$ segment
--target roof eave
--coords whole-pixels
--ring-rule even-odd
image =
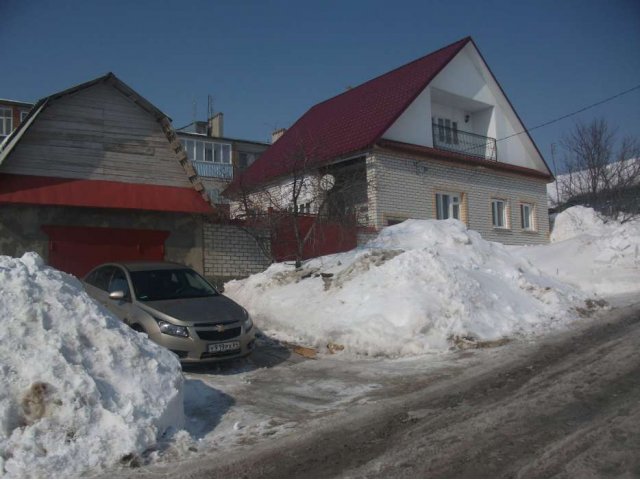
[[[525,176],[539,178],[551,182],[554,178],[552,174],[548,174],[538,170],[502,162],[485,160],[470,156],[424,146],[399,142],[391,140],[382,140],[376,143],[376,147],[382,150],[398,151],[404,153],[415,155],[428,159],[432,159],[446,161],[478,167],[482,167],[494,170],[502,171]]]

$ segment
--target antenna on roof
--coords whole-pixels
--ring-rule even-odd
[[[215,112],[214,111],[214,101],[213,96],[209,94],[207,100],[208,100],[207,115],[207,120],[213,117]]]

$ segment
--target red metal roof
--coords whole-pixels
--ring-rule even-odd
[[[212,213],[215,209],[206,202],[196,190],[190,187],[177,187],[127,183],[99,180],[91,180],[7,174],[0,174],[0,203],[70,206],[124,209],[149,210],[169,212],[198,213]]]
[[[299,167],[301,154],[305,156],[305,166],[316,165],[354,153],[372,146],[434,78],[472,38],[467,37],[432,53],[380,76],[312,107],[275,143],[264,153],[239,177],[228,188],[227,193],[241,188],[247,188],[287,174]]]

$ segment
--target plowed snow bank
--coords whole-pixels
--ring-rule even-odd
[[[300,272],[285,264],[275,264],[265,271],[240,281],[226,283],[226,293],[249,309],[262,329],[279,338],[323,347],[330,343],[345,345],[347,351],[363,354],[397,356],[420,354],[428,350],[447,350],[455,337],[469,337],[479,340],[495,340],[505,337],[538,333],[563,326],[576,318],[576,308],[584,309],[586,297],[582,292],[547,276],[500,244],[486,241],[459,221],[408,220],[398,225],[386,228],[364,248],[309,261]]]
[[[159,435],[172,428],[181,428],[183,420],[182,393],[183,382],[180,364],[174,355],[128,328],[91,300],[75,278],[44,266],[41,258],[31,252],[18,259],[0,255],[0,477],[61,477],[76,476],[119,461],[123,456],[141,453],[155,443]]]
[[[551,236],[552,244],[542,246],[520,247],[512,247],[512,251],[527,258],[542,271],[562,281],[573,284],[590,294],[608,295],[625,294],[638,291],[640,297],[640,219],[622,223],[609,219],[605,222],[593,209],[577,206],[565,210],[556,217],[554,229]]]

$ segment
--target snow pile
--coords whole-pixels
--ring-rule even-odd
[[[346,351],[375,355],[402,356],[450,348],[454,339],[496,340],[506,337],[535,333],[562,326],[576,318],[575,307],[583,308],[586,298],[580,291],[542,274],[528,262],[513,255],[501,244],[486,241],[459,221],[410,220],[386,228],[364,248],[311,260],[299,271],[286,264],[274,264],[266,271],[240,281],[226,283],[226,293],[247,308],[264,331],[279,338],[313,345],[322,348],[332,343],[344,346]]]
[[[20,259],[0,255],[0,385],[0,477],[60,477],[77,476],[117,462],[124,457],[140,454],[156,443],[158,437],[172,429],[181,428],[183,420],[182,394],[183,380],[180,364],[174,355],[131,330],[91,300],[75,278],[43,265],[42,258],[30,252]]]
[[[544,272],[561,280],[572,284],[591,294],[610,295],[640,292],[640,219],[621,223],[610,219],[605,222],[590,208],[576,206],[563,211],[556,218],[551,245],[513,248],[514,253],[522,255]]]
[[[581,234],[602,235],[605,231],[605,224],[601,217],[591,208],[580,206],[574,206],[557,215],[550,237],[551,242],[558,242],[573,238]]]

